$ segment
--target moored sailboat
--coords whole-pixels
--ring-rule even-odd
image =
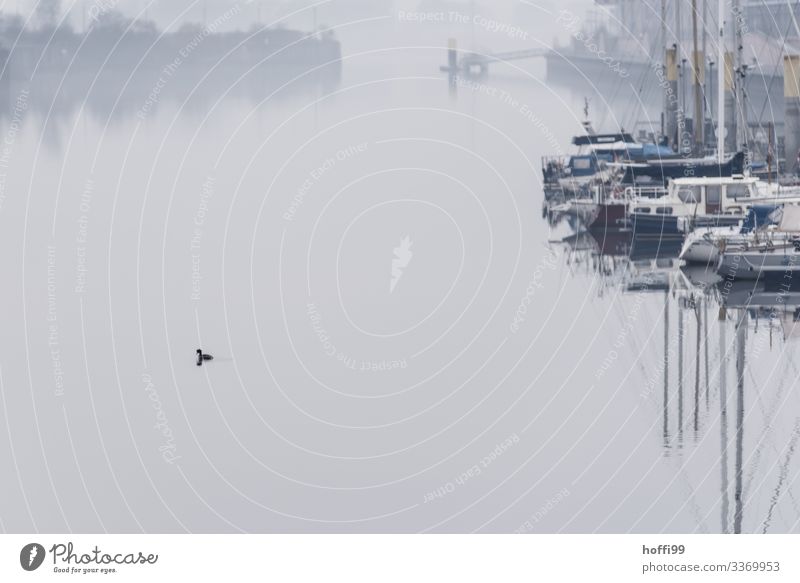
[[[723,278],[752,280],[774,276],[786,278],[790,281],[795,274],[800,273],[800,206],[787,205],[783,208],[780,222],[776,230],[765,237],[757,238],[757,234],[751,234],[744,242],[741,248],[726,250],[721,253],[716,272]]]

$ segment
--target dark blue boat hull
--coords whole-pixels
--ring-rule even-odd
[[[681,217],[670,215],[635,213],[630,213],[628,220],[631,229],[635,236],[651,235],[670,237],[682,237],[692,229],[700,228],[730,226],[737,225],[744,217],[736,215],[708,215],[693,217]]]
[[[683,230],[679,228],[679,217],[670,215],[635,213],[629,213],[629,219],[630,227],[635,236],[649,235],[672,236],[676,237],[685,235]]]

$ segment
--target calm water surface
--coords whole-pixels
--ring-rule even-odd
[[[177,82],[148,107],[146,74],[135,89],[48,78],[6,87],[2,130],[7,144],[0,223],[3,334],[0,338],[0,464],[13,469],[0,484],[0,524],[6,531],[513,532],[785,532],[798,530],[796,344],[791,300],[778,309],[743,309],[749,290],[716,288],[644,248],[631,261],[627,242],[594,241],[543,219],[539,158],[567,147],[580,126],[585,95],[595,121],[606,130],[632,119],[629,109],[606,114],[601,93],[548,83],[541,62],[499,67],[483,80],[461,82],[453,92],[438,69],[445,56],[442,48],[394,48],[382,38],[346,47],[341,81],[313,77],[283,84],[256,79]],[[216,358],[199,369],[193,358],[199,346]]]

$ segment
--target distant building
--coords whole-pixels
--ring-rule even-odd
[[[800,20],[800,5],[796,2],[788,2],[784,0],[742,0],[741,4],[743,21],[742,25],[753,32],[760,32],[768,35],[795,38],[800,37],[800,33],[797,29],[797,24]]]

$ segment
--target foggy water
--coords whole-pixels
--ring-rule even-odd
[[[607,113],[603,95],[548,81],[542,61],[493,66],[488,77],[448,86],[444,30],[432,29],[409,44],[402,26],[396,22],[342,39],[341,79],[284,70],[279,80],[202,78],[173,83],[148,107],[149,84],[111,90],[56,75],[6,85],[2,127],[5,149],[0,203],[1,285],[0,414],[0,527],[6,531],[206,532],[762,532],[797,531],[797,369],[791,319],[755,318],[713,289],[692,286],[677,268],[661,270],[671,285],[626,290],[653,265],[600,254],[592,241],[560,242],[574,233],[565,223],[552,226],[542,216],[540,156],[567,150],[571,136],[580,132],[586,95],[592,117],[607,129],[638,120],[622,105]],[[198,347],[215,356],[200,368],[194,364]]]

